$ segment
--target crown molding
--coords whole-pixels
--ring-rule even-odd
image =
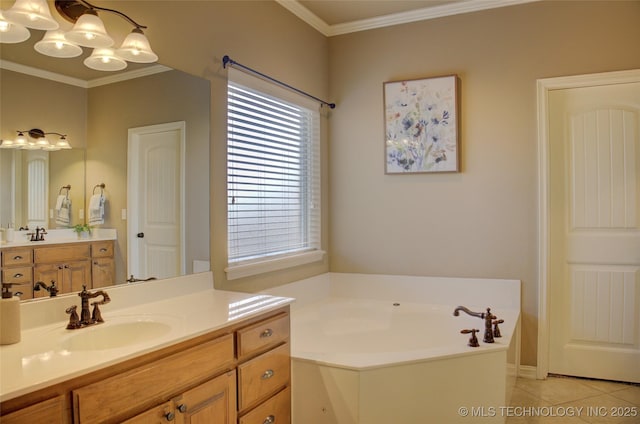
[[[0,68],[24,74],[54,81],[66,84],[83,88],[88,88],[87,81],[80,79],[67,76],[57,73],[9,61],[0,59]]]
[[[94,79],[88,81],[45,70],[0,59],[0,69],[4,69],[32,76],[87,89],[122,81],[151,75],[172,70],[172,68],[157,64],[136,70],[124,72]]]
[[[463,0],[459,2],[392,14],[333,25],[329,25],[310,11],[296,0],[275,0],[281,5],[327,37],[328,37],[396,25],[466,13],[539,1],[541,0]]]

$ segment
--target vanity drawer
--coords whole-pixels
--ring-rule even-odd
[[[27,265],[32,263],[33,256],[33,252],[31,248],[18,248],[14,249],[8,249],[2,251],[2,266],[12,266]]]
[[[237,333],[237,339],[238,359],[242,360],[255,354],[289,340],[290,324],[289,314],[283,314],[247,327],[240,329]]]
[[[291,420],[290,405],[291,390],[290,387],[286,387],[286,388],[239,419],[239,424],[263,424],[267,423],[280,424],[290,424]]]
[[[36,263],[47,263],[89,258],[90,256],[90,248],[89,244],[81,243],[83,244],[62,246],[37,248],[34,249],[34,258]]]
[[[108,257],[112,257],[113,253],[114,245],[112,241],[105,242],[98,242],[92,243],[91,247],[92,251],[92,258]]]
[[[33,270],[31,266],[24,267],[6,268],[2,270],[2,281],[7,283],[24,284],[32,282],[32,276]],[[13,288],[12,291],[16,291]]]
[[[68,417],[66,411],[65,396],[57,396],[57,397],[44,401],[38,403],[9,414],[2,416],[0,420],[3,424],[16,424],[33,423],[44,424],[49,423],[53,424],[68,423]]]
[[[233,334],[228,334],[184,351],[92,384],[73,391],[74,423],[120,422],[125,418],[149,408],[161,401],[169,399],[190,386],[234,367],[234,355]]]
[[[286,343],[251,360],[238,366],[239,392],[239,410],[243,410],[261,401],[288,384],[290,377],[290,368],[289,345],[290,344]]]

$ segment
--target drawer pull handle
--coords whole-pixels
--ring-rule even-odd
[[[14,276],[14,278],[19,278],[23,277],[23,274],[19,273],[16,273]]]
[[[169,412],[165,414],[165,419],[168,421],[173,421],[175,417],[175,414],[173,412]]]
[[[264,380],[265,380],[269,379],[273,377],[275,373],[272,369],[267,369],[263,374],[261,378]]]
[[[184,404],[179,404],[177,408],[179,412],[184,413],[187,411],[187,406]]]
[[[100,252],[107,252],[107,248],[102,248],[101,247]]]
[[[265,338],[270,337],[273,335],[273,330],[269,328],[268,328],[264,330],[260,335],[261,338]]]
[[[273,415],[268,415],[263,422],[263,424],[271,424],[275,423],[275,416]]]
[[[15,260],[19,260],[23,259],[23,257],[19,255],[17,255],[12,258]]]

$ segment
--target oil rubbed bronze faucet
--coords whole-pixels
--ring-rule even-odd
[[[54,280],[51,281],[51,286],[47,286],[44,282],[40,281],[36,282],[34,286],[34,291],[38,291],[42,289],[46,290],[49,294],[51,298],[57,296],[58,291],[59,291]]]
[[[492,325],[494,319],[497,319],[497,317],[491,313],[491,309],[487,308],[486,312],[472,312],[467,308],[463,306],[459,306],[454,309],[453,316],[459,316],[459,312],[462,311],[466,313],[471,316],[477,317],[485,320],[485,328],[483,342],[488,343],[494,343],[494,335]]]
[[[110,302],[110,298],[106,292],[101,290],[92,293],[86,290],[86,286],[83,284],[83,290],[78,294],[81,299],[81,313],[79,317],[76,311],[77,307],[76,304],[65,310],[65,312],[70,315],[70,320],[66,328],[69,329],[77,329],[104,322],[99,309],[99,306]],[[93,307],[93,312],[90,311],[89,304],[89,299],[94,298],[102,295],[102,300],[90,303]]]

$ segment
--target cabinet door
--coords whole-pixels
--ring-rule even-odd
[[[93,288],[96,288],[108,286],[115,284],[115,266],[113,258],[93,258],[91,267],[92,269],[92,278]]]
[[[178,423],[191,424],[236,424],[236,372],[233,370],[223,375],[219,376],[188,391],[174,400],[176,407],[176,417]]]
[[[62,280],[62,269],[60,264],[38,264],[34,266],[34,272],[33,279],[34,283],[40,281],[44,282],[48,287],[52,281],[55,281],[60,294],[70,292],[69,288],[65,287]],[[46,290],[33,291],[33,293],[35,298],[44,297],[48,297],[49,295]]]
[[[123,422],[123,424],[166,424],[175,421],[175,411],[173,401],[168,401],[163,404],[142,413],[130,419]]]
[[[34,282],[41,281],[48,285],[51,281],[55,281],[60,294],[81,291],[84,284],[88,289],[92,288],[91,271],[91,262],[87,259],[84,260],[72,261],[65,263],[35,264],[34,269]],[[47,292],[42,290],[34,293],[36,297],[44,297],[49,296]]]
[[[73,261],[63,265],[63,269],[65,274],[64,277],[66,284],[70,289],[71,292],[81,291],[84,284],[88,289],[92,288],[91,269],[91,263],[89,259],[83,260]]]

